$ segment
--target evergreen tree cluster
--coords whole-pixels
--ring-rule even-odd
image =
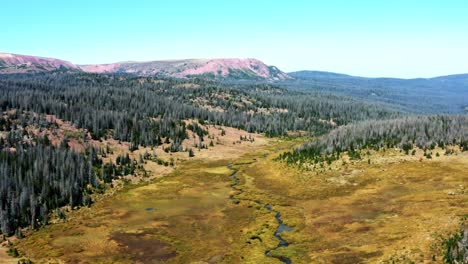
[[[69,149],[66,139],[57,147],[52,146],[47,137],[35,137],[26,127],[41,129],[58,128],[55,123],[46,121],[45,114],[53,115],[89,132],[94,139],[112,138],[130,143],[130,151],[142,146],[156,147],[166,143],[166,152],[183,151],[182,141],[188,137],[187,129],[193,131],[200,139],[193,148],[205,148],[208,144],[215,145],[202,125],[208,124],[234,127],[248,131],[264,133],[268,136],[286,135],[290,131],[305,131],[317,134],[327,132],[335,127],[357,121],[373,119],[385,119],[398,116],[397,112],[370,104],[363,104],[347,98],[323,94],[293,92],[268,84],[229,84],[199,79],[182,80],[133,77],[135,76],[54,72],[39,74],[0,75],[0,84],[0,149],[0,227],[3,233],[11,234],[23,227],[30,226],[34,228],[47,223],[51,211],[67,205],[74,207],[91,203],[90,195],[94,190],[102,188],[102,183],[112,183],[113,179],[132,174],[141,167],[127,155],[117,157],[116,163],[103,164],[96,150],[91,148],[81,154]],[[154,155],[146,154],[139,161],[151,158],[166,166],[171,166],[175,162],[163,162]],[[190,148],[187,156],[194,157],[194,151]],[[185,120],[199,120],[187,125]],[[253,140],[242,136],[240,140]],[[205,142],[207,135],[211,142]],[[108,152],[101,151],[104,157]]]
[[[200,141],[204,141],[204,136],[206,136],[208,135],[208,131],[204,129],[197,123],[193,122],[187,126],[187,129],[191,130],[194,133],[199,137]]]
[[[199,119],[213,124],[230,126],[253,132],[265,133],[269,136],[285,135],[289,131],[302,130],[317,133],[323,133],[331,129],[336,125],[341,125],[360,120],[390,118],[398,113],[376,105],[360,103],[348,98],[322,94],[292,92],[268,84],[258,85],[229,85],[200,79],[188,80],[178,80],[78,73],[55,73],[51,74],[21,75],[0,75],[0,110],[14,109],[25,110],[37,113],[53,114],[62,119],[75,123],[78,127],[87,129],[95,139],[108,136],[141,145],[154,146],[158,144],[157,138],[168,138],[176,145],[187,137],[182,119]],[[197,88],[184,88],[188,84],[197,86]]]
[[[347,152],[351,159],[361,159],[359,151],[364,149],[399,148],[403,150],[408,154],[410,150],[416,147],[422,149],[433,149],[437,146],[442,148],[448,145],[459,145],[463,151],[468,150],[468,115],[440,115],[438,116],[421,116],[400,118],[391,120],[381,121],[366,121],[359,123],[338,127],[327,134],[304,144],[294,151],[282,154],[279,159],[285,160],[290,164],[294,164],[301,163],[305,161],[319,163],[324,161],[329,162],[339,159],[341,153]]]
[[[0,151],[0,225],[2,233],[11,234],[21,227],[29,226],[33,228],[47,223],[50,210],[67,205],[74,206],[86,205],[90,203],[89,195],[94,188],[98,187],[98,180],[93,169],[93,159],[81,154],[65,148],[57,148],[40,143],[36,144],[17,144],[14,150],[4,149]]]

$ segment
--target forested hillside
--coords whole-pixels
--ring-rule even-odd
[[[383,78],[367,78],[327,72],[313,71],[301,71],[297,72],[289,73],[294,79],[282,81],[281,85],[295,90],[306,91],[315,91],[327,92],[333,94],[358,98],[370,102],[376,102],[390,106],[396,107],[406,111],[422,114],[430,113],[434,114],[441,113],[465,113],[468,106],[468,75],[464,74],[446,76],[424,79],[425,78],[411,79]]]
[[[41,143],[35,145],[27,144],[17,144],[14,151],[0,151],[0,192],[1,196],[0,203],[2,210],[0,215],[1,229],[5,234],[11,234],[19,227],[30,226],[34,228],[39,225],[47,223],[50,210],[67,205],[74,206],[90,204],[89,192],[98,187],[98,181],[93,169],[93,161],[80,154],[65,148],[57,148]]]
[[[0,227],[3,233],[21,236],[26,227],[36,228],[49,222],[50,217],[62,217],[62,208],[74,208],[91,204],[95,196],[112,188],[115,181],[125,175],[147,174],[143,165],[150,160],[156,161],[154,166],[173,166],[177,155],[182,154],[189,159],[196,158],[201,148],[215,147],[214,132],[221,137],[229,128],[239,142],[228,142],[231,148],[254,140],[243,134],[247,131],[261,133],[268,137],[299,135],[313,136],[313,141],[304,144],[296,150],[282,154],[277,158],[291,164],[328,164],[347,154],[351,159],[361,159],[361,150],[378,150],[384,148],[401,148],[408,156],[417,148],[427,150],[449,146],[464,151],[468,149],[468,116],[462,115],[416,116],[400,105],[365,102],[359,99],[333,94],[326,91],[301,91],[267,83],[238,82],[222,83],[207,79],[174,79],[74,72],[54,71],[49,73],[0,75]],[[113,155],[108,147],[109,142],[120,146],[119,152]],[[169,155],[167,160],[160,159],[160,152]],[[64,122],[70,128],[63,131]],[[207,137],[211,142],[202,143]]]
[[[84,152],[71,149],[66,138],[60,143],[53,144],[46,134],[41,135],[41,131],[56,130],[56,123],[48,121],[45,116],[14,110],[9,110],[0,117],[0,228],[3,233],[10,234],[17,232],[17,236],[22,236],[18,228],[29,227],[34,228],[48,223],[51,212],[58,208],[65,206],[75,207],[90,204],[92,200],[90,195],[95,192],[100,192],[105,188],[105,184],[120,176],[134,173],[137,162],[128,160],[117,164],[109,163],[103,163],[99,154],[104,155],[100,149],[96,149],[90,144],[86,144]]]
[[[329,133],[318,138],[310,142],[304,144],[294,151],[283,154],[280,158],[284,160],[289,164],[295,164],[305,162],[319,163],[325,161],[330,162],[339,159],[342,152],[347,152],[351,158],[360,159],[361,157],[360,151],[367,149],[378,150],[382,148],[401,148],[407,155],[414,148],[425,149],[433,149],[437,147],[443,148],[447,145],[458,145],[462,151],[468,150],[468,116],[464,115],[445,116],[430,116],[408,117],[382,121],[366,121],[339,127]]]
[[[0,76],[0,110],[2,114],[0,121],[0,218],[1,230],[9,235],[26,226],[36,227],[47,223],[51,212],[64,206],[74,207],[91,204],[91,194],[104,188],[105,184],[120,176],[134,173],[137,163],[126,156],[119,157],[115,162],[103,164],[104,151],[89,144],[90,140],[114,139],[130,143],[129,152],[144,146],[157,147],[165,143],[167,152],[189,151],[193,157],[193,150],[183,147],[182,142],[187,139],[190,131],[203,139],[206,133],[198,124],[212,124],[234,127],[252,132],[264,133],[269,136],[281,136],[293,131],[301,131],[316,134],[324,133],[338,126],[361,120],[392,118],[400,113],[371,104],[363,104],[349,98],[292,92],[269,84],[229,85],[201,79],[183,80],[148,78],[120,75],[107,75],[56,71],[51,73],[7,75]],[[71,150],[66,134],[59,142],[52,143],[44,131],[64,134],[50,117],[68,121],[76,127],[75,138],[81,138],[81,146]],[[199,120],[188,124],[186,120]]]
[[[364,104],[348,98],[319,94],[307,94],[292,92],[269,85],[246,85],[230,86],[200,79],[182,80],[131,77],[106,75],[53,73],[53,74],[4,76],[0,78],[0,106],[2,110],[17,109],[41,113],[53,114],[60,118],[73,122],[79,127],[88,129],[96,139],[110,134],[116,139],[143,145],[157,145],[157,137],[169,137],[176,146],[185,136],[182,119],[201,119],[211,123],[240,128],[252,132],[261,132],[271,136],[284,135],[289,131],[303,130],[309,132],[322,133],[337,125],[347,124],[354,121],[360,120],[390,118],[398,113],[372,104]]]

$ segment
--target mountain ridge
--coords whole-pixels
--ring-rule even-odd
[[[347,74],[327,71],[311,70],[301,70],[297,71],[287,72],[288,75],[297,79],[308,79],[316,77],[330,77],[351,78],[373,80],[407,80],[405,81],[414,80],[426,80],[447,79],[460,78],[464,78],[468,79],[468,73],[450,74],[431,77],[417,77],[411,78],[389,77],[369,77],[354,75]]]
[[[136,62],[124,62],[105,64],[101,64],[79,65],[80,69],[86,72],[101,73],[126,73],[135,74],[141,76],[159,76],[180,78],[195,77],[199,76],[217,78],[250,79],[281,80],[292,78],[274,66],[269,66],[257,59],[249,58],[244,59],[234,58],[227,58],[225,59],[193,59],[167,60]]]
[[[327,71],[309,70],[304,70],[289,72],[284,72],[275,66],[269,66],[257,59],[253,58],[213,58],[177,59],[156,60],[142,61],[123,61],[114,63],[96,64],[75,64],[70,61],[54,58],[30,55],[26,55],[4,52],[0,52],[0,74],[19,73],[33,73],[51,71],[60,69],[77,70],[94,73],[127,73],[147,77],[153,76],[183,78],[200,76],[201,77],[221,78],[271,80],[277,81],[295,79],[300,80],[321,79],[328,78],[333,79],[378,80],[414,81],[421,80],[434,80],[443,81],[452,80],[462,81],[468,84],[468,73],[453,74],[424,78],[425,77],[413,78],[383,77],[365,77]]]
[[[31,73],[44,72],[62,69],[75,70],[79,70],[78,66],[75,65],[71,62],[59,59],[35,56],[17,54],[0,52],[0,73]]]
[[[430,78],[418,78],[408,79],[385,77],[379,77],[378,78],[353,76],[344,74],[316,71],[300,71],[287,73],[294,79],[281,82],[282,85],[292,89],[303,91],[320,91],[345,96],[351,96],[351,97],[377,103],[394,104],[401,106],[403,110],[414,111],[422,113],[466,113],[468,108],[468,74],[458,74],[434,77]]]
[[[129,61],[105,64],[76,65],[70,62],[59,59],[9,53],[0,53],[0,74],[29,73],[47,72],[61,69],[66,70],[81,71],[93,73],[104,73],[133,74],[138,76],[151,77],[168,77],[179,78],[202,77],[216,79],[237,79],[266,80],[270,81],[291,79],[291,77],[279,69],[275,66],[269,66],[257,59],[250,58],[202,59],[187,59],[152,61],[139,62],[133,61]]]

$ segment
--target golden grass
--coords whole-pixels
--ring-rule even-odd
[[[217,148],[219,155],[209,155],[208,151],[191,160],[181,160],[172,172],[149,182],[127,186],[115,194],[103,198],[91,207],[70,212],[67,222],[47,226],[18,243],[18,249],[33,260],[46,263],[62,262],[69,263],[157,263],[161,261],[168,263],[281,263],[278,259],[264,255],[268,249],[273,256],[287,256],[295,263],[394,263],[435,263],[441,263],[440,248],[436,247],[439,237],[455,229],[461,216],[468,213],[468,193],[465,189],[468,181],[468,157],[467,153],[419,161],[419,157],[403,156],[400,152],[373,153],[371,166],[365,161],[343,166],[321,173],[301,171],[272,160],[278,154],[299,141],[276,141],[263,139],[262,143],[234,145],[228,144]],[[291,245],[277,249],[278,240],[273,236],[278,224],[275,219],[276,211],[281,212],[283,222],[294,229],[281,235]],[[234,186],[230,176],[236,170],[239,184]],[[265,204],[273,206],[273,212],[266,209]],[[233,169],[227,168],[232,163]]]
[[[393,152],[391,160],[388,153],[381,158],[388,160],[382,163],[378,155],[372,156],[376,163],[370,166],[364,161],[325,173],[303,172],[267,160],[259,162],[251,170],[251,175],[256,175],[254,185],[265,193],[278,195],[281,202],[287,206],[284,210],[283,221],[289,225],[296,226],[294,232],[284,234],[284,238],[298,247],[308,252],[309,259],[295,259],[294,263],[391,263],[430,262],[441,263],[440,237],[456,229],[460,218],[468,213],[468,193],[465,189],[468,181],[468,154],[449,156],[420,161],[414,157],[406,158]]]
[[[68,263],[82,262],[97,263],[151,263],[151,261],[165,260],[171,263],[186,263],[193,260],[217,262],[224,261],[229,263],[242,261],[241,249],[244,245],[244,239],[239,240],[239,236],[250,223],[255,209],[244,206],[237,206],[228,199],[232,191],[230,175],[234,172],[226,167],[233,163],[233,159],[222,160],[217,155],[202,161],[198,159],[181,162],[173,172],[163,177],[155,178],[149,183],[125,186],[113,195],[105,196],[91,207],[69,212],[67,222],[49,225],[19,242],[17,248],[28,257],[35,261],[47,263],[57,261]],[[252,151],[252,144],[246,143],[241,146],[237,146],[233,152],[237,154],[219,152],[226,157],[238,157]],[[262,253],[262,248],[257,257],[266,258]],[[263,220],[257,220],[259,224],[264,224]],[[156,244],[156,249],[151,247]]]

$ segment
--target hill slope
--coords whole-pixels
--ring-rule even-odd
[[[129,62],[95,65],[81,65],[80,67],[83,71],[97,73],[126,73],[135,74],[141,76],[153,76],[183,78],[198,76],[226,79],[253,79],[282,80],[289,79],[289,76],[274,66],[268,66],[262,62],[256,59],[189,59],[185,60],[152,61],[148,62]]]
[[[33,56],[15,54],[7,53],[0,53],[0,73],[31,73],[44,72],[51,71],[59,69],[63,69],[78,70],[77,66],[69,62],[62,60],[52,58],[48,58]]]
[[[414,112],[425,113],[458,113],[463,112],[468,105],[468,74],[452,75],[426,79],[422,78],[412,79],[384,78],[367,78],[327,72],[313,71],[301,71],[297,72],[287,73],[295,79],[282,82],[283,85],[304,91],[324,91],[336,94],[349,96],[370,101],[395,105],[407,110]]]
[[[204,77],[216,79],[249,80],[264,80],[273,81],[290,79],[291,77],[274,66],[269,66],[256,59],[196,59],[174,60],[139,62],[124,62],[105,64],[76,65],[70,62],[58,59],[7,53],[0,53],[0,74],[29,73],[33,73],[46,72],[60,69],[67,70],[80,70],[92,73],[107,73],[130,74],[147,77],[171,77],[175,78]]]

